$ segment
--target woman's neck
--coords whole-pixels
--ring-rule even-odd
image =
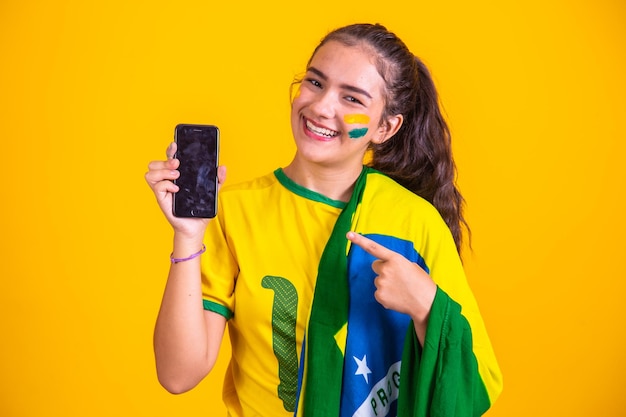
[[[295,158],[290,164],[283,168],[283,172],[293,181],[299,185],[323,195],[331,199],[346,202],[350,200],[355,183],[362,171],[363,166],[345,167],[340,168],[334,167],[322,166],[315,164],[309,164],[300,162]]]

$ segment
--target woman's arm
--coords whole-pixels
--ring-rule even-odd
[[[196,386],[212,369],[217,357],[223,336],[226,319],[218,314],[204,310],[202,298],[200,256],[171,265],[154,333],[154,347],[158,377],[161,384],[171,393],[182,393]],[[188,219],[178,218],[172,215],[172,194],[178,191],[178,187],[171,181],[179,176],[178,166],[180,162],[172,157],[176,151],[176,144],[171,144],[167,151],[167,161],[152,161],[145,177],[155,196],[162,211],[174,230],[172,258],[185,258],[199,251],[202,247],[205,230],[209,220],[192,218]],[[225,168],[220,167],[218,174],[219,184],[225,181]]]
[[[196,386],[212,369],[217,357],[223,336],[226,320],[223,316],[203,309],[199,257],[171,265],[168,278],[154,332],[154,347],[158,377],[160,382],[169,392],[176,393],[186,392]],[[173,257],[186,257],[202,248],[202,242],[185,239],[175,236]]]

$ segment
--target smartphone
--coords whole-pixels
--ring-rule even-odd
[[[219,128],[213,125],[179,124],[175,128],[175,141],[177,145],[176,157],[180,162],[179,171],[181,176],[173,182],[179,186],[179,191],[173,194],[173,214],[178,217],[214,218],[217,213],[217,195],[218,183],[217,174],[219,147]]]

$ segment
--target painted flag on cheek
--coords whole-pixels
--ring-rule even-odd
[[[351,124],[364,125],[368,124],[370,120],[369,116],[365,114],[349,114],[344,116],[344,120],[347,124]],[[363,126],[364,127],[357,127],[348,131],[349,137],[352,139],[358,139],[366,135],[368,131],[368,128]]]

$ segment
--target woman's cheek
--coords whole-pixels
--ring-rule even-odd
[[[355,128],[348,131],[348,134],[351,139],[357,139],[361,138],[366,135],[368,131],[368,127],[365,127],[361,128]]]
[[[344,116],[344,122],[349,125],[354,125],[354,127],[348,130],[348,134],[351,139],[359,139],[365,136],[368,132],[368,128],[362,125],[366,125],[370,122],[370,117],[365,114],[348,114]]]

